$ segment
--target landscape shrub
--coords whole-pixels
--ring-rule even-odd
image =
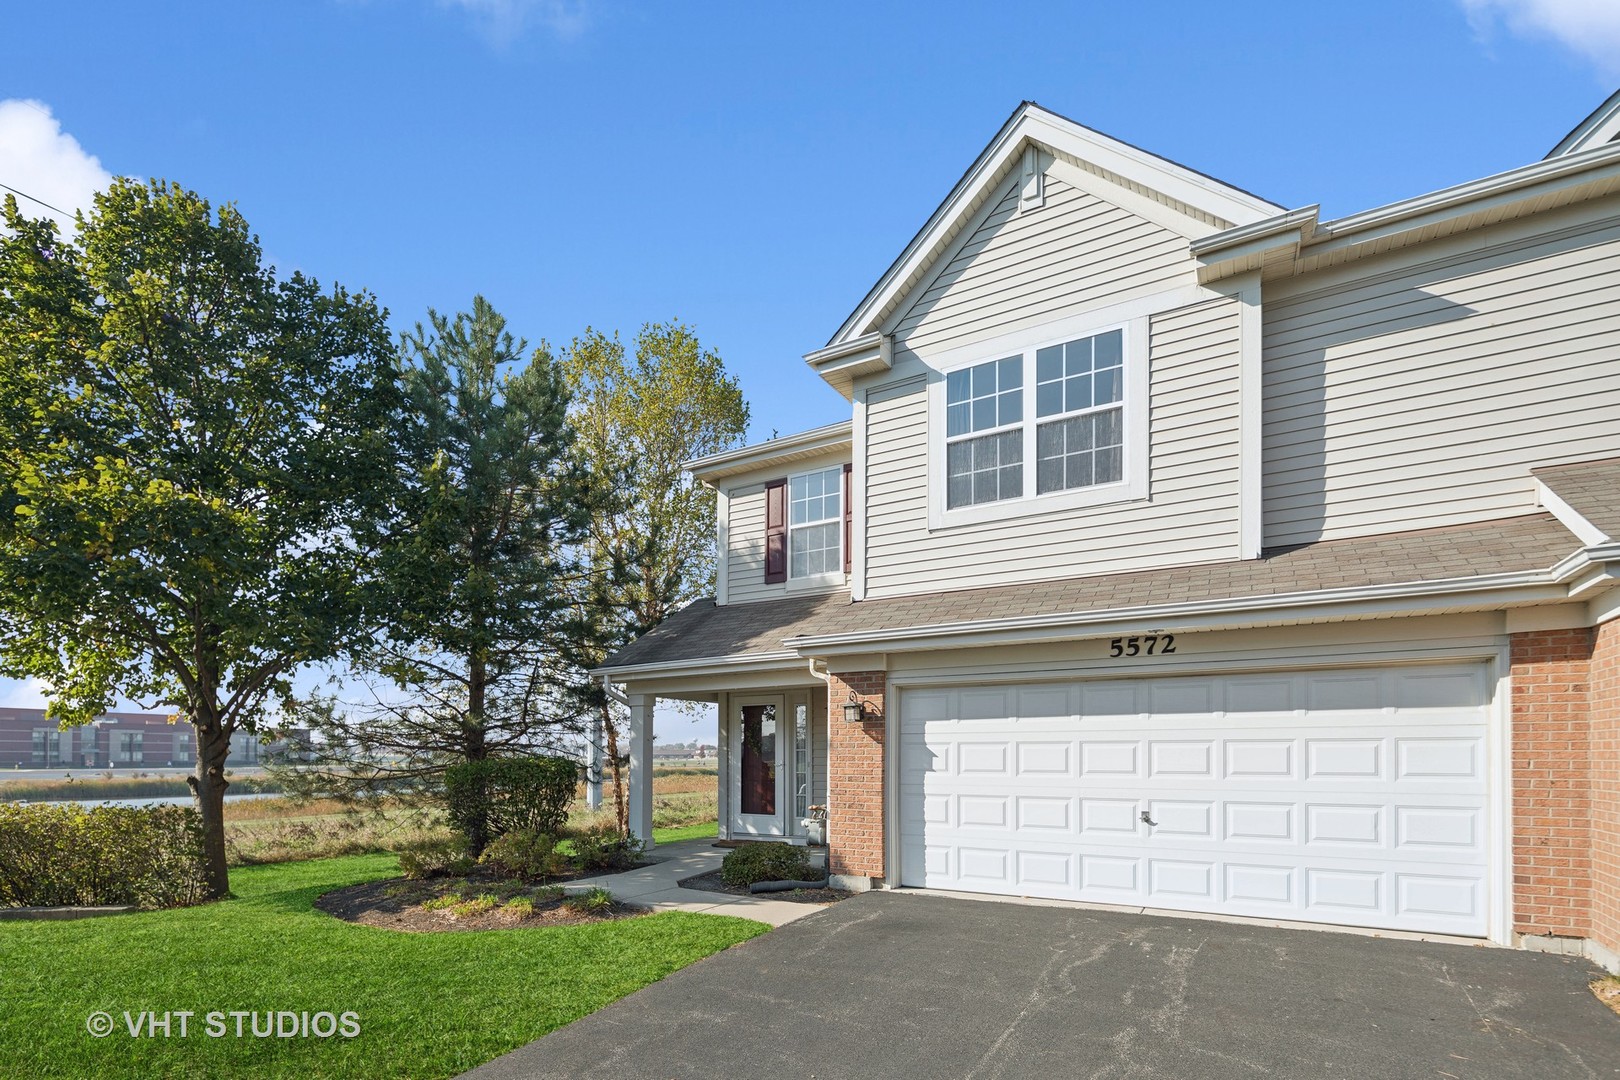
[[[445,776],[446,804],[451,825],[464,835],[473,853],[479,855],[492,839],[516,830],[531,830],[537,833],[556,834],[564,825],[578,785],[579,765],[571,759],[551,756],[485,759],[458,763],[447,768]]]
[[[570,832],[576,867],[583,873],[604,872],[628,869],[637,864],[646,848],[644,842],[633,836],[621,836],[612,823],[602,823]]]
[[[781,842],[747,843],[731,851],[723,858],[721,869],[722,881],[731,886],[748,886],[760,881],[803,880],[810,878],[811,870],[804,848]]]
[[[478,861],[492,867],[504,875],[531,881],[543,881],[566,873],[572,868],[569,856],[558,848],[558,839],[555,835],[537,832],[527,829],[520,829],[506,833],[490,842]]]
[[[585,891],[567,896],[563,902],[564,906],[580,914],[600,914],[611,908],[614,902],[612,894],[606,889],[596,887]]]
[[[419,842],[401,848],[398,856],[402,874],[407,878],[418,879],[445,876],[464,876],[474,867],[474,861],[467,851],[460,837],[447,840],[438,839]]]
[[[133,905],[149,908],[177,907],[199,902],[204,898],[201,826],[196,810],[181,806],[127,807],[0,803],[0,906]]]

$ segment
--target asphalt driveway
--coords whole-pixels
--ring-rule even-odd
[[[1201,1080],[1205,1078],[1448,1078],[1484,1080],[1620,1077],[1620,1022],[1586,988],[1595,971],[1588,962],[1519,951],[903,894],[870,892],[702,961],[467,1075],[478,1080],[533,1078],[1041,1078]]]

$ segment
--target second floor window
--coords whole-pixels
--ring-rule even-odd
[[[946,381],[946,455],[947,505],[951,508],[1020,497],[1023,492],[1023,357],[1015,356],[949,372]]]
[[[1025,351],[1020,354],[947,371],[945,378],[945,503],[947,510],[1122,482],[1124,471],[1125,418],[1124,331],[1115,329]],[[1026,461],[1034,461],[1033,493],[1024,473]],[[1033,410],[1025,410],[1025,384],[1033,387]]]
[[[803,578],[843,572],[842,544],[843,507],[842,502],[843,468],[837,467],[792,476],[789,480],[789,573],[791,578]]]

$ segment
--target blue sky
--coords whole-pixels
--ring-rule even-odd
[[[847,418],[847,405],[806,371],[800,356],[823,344],[1023,98],[1291,207],[1320,202],[1327,216],[1349,213],[1535,160],[1620,84],[1620,7],[1611,0],[1417,0],[1331,4],[1209,2],[745,5],[529,0],[295,0],[279,4],[86,4],[10,5],[0,97],[32,103],[0,110],[0,181],[67,208],[81,201],[95,171],[170,178],[241,208],[277,264],[378,293],[398,327],[485,293],[524,337],[561,343],[591,326],[632,334],[643,321],[682,318],[740,374],[759,438]]]

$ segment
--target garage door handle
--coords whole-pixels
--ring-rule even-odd
[[[1148,810],[1144,810],[1139,813],[1139,818],[1141,822],[1150,826],[1157,826],[1157,822],[1153,821]]]

